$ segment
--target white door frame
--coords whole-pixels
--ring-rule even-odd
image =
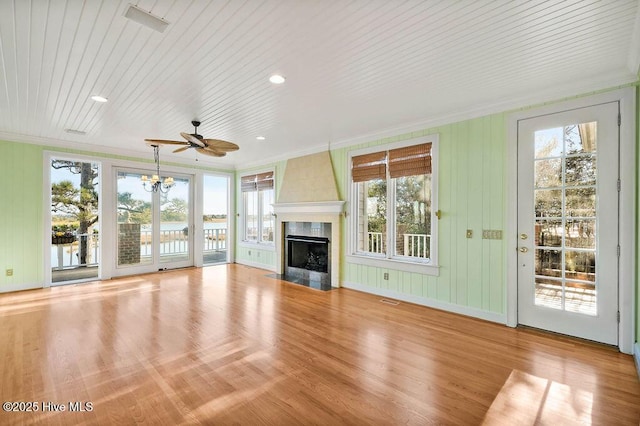
[[[52,286],[51,237],[51,223],[52,219],[51,208],[52,197],[51,190],[52,185],[51,178],[51,160],[56,159],[79,162],[94,163],[98,165],[98,178],[100,184],[98,190],[98,223],[100,227],[99,244],[104,247],[102,239],[104,234],[103,226],[104,220],[103,211],[104,213],[103,202],[104,187],[103,183],[105,172],[104,164],[101,158],[93,157],[81,154],[44,150],[43,153],[43,204],[44,208],[43,221],[44,252],[43,257],[43,276],[44,280],[43,284],[43,288],[47,288]],[[98,264],[98,273],[97,277],[64,282],[63,284],[70,284],[87,281],[93,281],[103,279],[104,271],[105,257],[104,250],[101,249],[97,260]]]
[[[635,294],[634,282],[635,250],[635,217],[636,213],[635,200],[636,189],[635,174],[636,145],[635,134],[635,86],[603,93],[526,110],[511,114],[508,118],[507,137],[507,174],[506,191],[507,209],[506,238],[505,248],[507,252],[506,289],[507,325],[514,328],[518,324],[517,275],[517,181],[517,161],[518,121],[525,119],[603,103],[619,101],[621,114],[620,137],[620,176],[621,182],[619,222],[620,231],[619,286],[619,302],[620,318],[618,342],[620,351],[632,355],[634,342]]]

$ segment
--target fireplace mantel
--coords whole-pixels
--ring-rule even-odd
[[[273,204],[274,210],[276,217],[276,224],[280,237],[276,239],[276,255],[277,259],[276,272],[282,275],[284,271],[283,222],[319,222],[331,224],[331,287],[339,287],[340,231],[340,219],[342,215],[345,201],[318,201],[316,202],[301,202],[279,203]]]
[[[276,215],[281,214],[302,214],[306,215],[323,214],[333,214],[340,215],[343,211],[344,201],[320,201],[318,202],[309,202],[287,203],[277,203],[273,204],[274,212]]]

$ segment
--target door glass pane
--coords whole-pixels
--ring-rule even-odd
[[[119,171],[117,177],[117,266],[129,266],[153,263],[152,193],[146,192],[143,187],[140,173]]]
[[[565,176],[566,186],[574,186],[595,185],[596,181],[596,159],[594,155],[581,155],[577,156],[572,156],[565,159],[565,168],[566,172]]]
[[[535,162],[535,187],[538,188],[561,187],[562,183],[562,164],[561,159],[557,158],[553,159],[539,160]]]
[[[596,187],[588,187],[584,188],[567,189],[565,202],[566,210],[566,215],[570,217],[577,217],[596,218]]]
[[[94,278],[98,278],[98,264],[100,252],[99,237],[98,207],[99,181],[99,164],[86,162],[57,159],[53,158],[51,162],[51,241],[51,260],[52,274],[51,278],[53,283]]]
[[[190,178],[174,177],[174,185],[167,193],[160,193],[160,261],[164,262],[188,260],[190,255],[190,233],[189,208]]]
[[[567,219],[567,234],[565,242],[566,247],[591,249],[595,250],[596,246],[596,241],[595,237],[596,233],[596,221],[592,219],[577,219],[571,220]]]
[[[562,217],[562,190],[541,190],[535,189],[535,217]]]
[[[535,275],[535,305],[592,315],[597,315],[596,292],[596,242],[597,183],[596,178],[596,123],[592,122],[536,131],[535,138],[534,180],[535,214]]]
[[[562,239],[564,235],[564,230],[561,219],[543,219],[536,221],[535,230],[535,243],[537,246],[548,247],[562,247]]]
[[[227,260],[227,244],[228,216],[227,218],[228,207],[227,203],[228,195],[229,178],[218,176],[204,176],[203,205],[204,240],[203,255],[203,264],[210,264],[224,262]]]

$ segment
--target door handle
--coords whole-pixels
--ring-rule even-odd
[[[527,253],[528,252],[528,248],[526,247],[521,247],[520,249],[519,247],[519,252],[523,253]]]

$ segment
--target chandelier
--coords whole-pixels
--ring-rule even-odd
[[[167,193],[174,184],[174,180],[173,177],[165,177],[163,182],[160,177],[159,145],[151,145],[154,150],[154,159],[156,166],[156,174],[152,175],[151,178],[145,175],[141,176],[143,187],[147,192],[158,192]]]

